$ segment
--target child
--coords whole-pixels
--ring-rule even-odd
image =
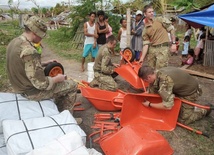
[[[195,57],[196,62],[199,62],[199,64],[201,59],[202,61],[203,57],[203,52],[204,46],[206,35],[205,33],[200,36],[200,40],[198,44],[196,46],[194,51]]]
[[[183,50],[181,54],[182,54],[182,57],[186,57],[188,53],[188,51],[190,44],[189,45],[190,41],[190,37],[189,36],[185,36],[183,44]]]
[[[110,36],[112,35],[112,27],[109,25],[108,20],[109,19],[107,15],[105,13],[104,18],[104,20],[106,24],[108,27],[108,32],[106,34],[106,39]]]
[[[194,50],[193,49],[189,49],[188,52],[187,58],[183,59],[182,61],[182,65],[192,65],[194,60],[194,56],[193,58],[194,54]]]
[[[122,18],[120,21],[121,27],[118,32],[118,41],[120,41],[120,51],[123,51],[127,46],[127,35],[126,37],[127,33],[127,24],[126,19]],[[121,57],[121,64],[124,64],[125,63],[123,59]]]
[[[175,42],[176,44],[176,51],[171,54],[171,56],[176,55],[177,55],[179,51],[178,52],[180,44],[179,39],[177,36]]]

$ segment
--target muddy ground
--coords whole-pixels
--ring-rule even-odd
[[[167,140],[174,151],[175,155],[214,155],[214,146],[213,148],[214,140],[214,112],[212,112],[211,115],[205,118],[190,125],[192,127],[196,129],[200,130],[209,134],[210,138],[205,137],[200,135],[198,135],[183,128],[177,126],[174,131],[170,132],[163,131],[159,131]],[[80,81],[83,80],[87,81],[87,69],[85,72],[81,72],[81,63],[76,61],[63,58],[54,53],[54,50],[50,50],[47,46],[43,51],[43,60],[55,59],[59,61],[64,67],[66,75]],[[83,123],[79,126],[85,131],[87,135],[91,134],[94,130],[91,129],[91,126],[93,123],[94,118],[93,117],[95,113],[100,113],[100,111],[96,110],[90,102],[80,94],[78,94],[77,102],[81,102],[81,107],[84,107],[86,109],[83,111],[74,111],[74,117],[80,117],[83,119]],[[203,87],[203,94],[198,101],[198,103],[206,104],[208,102],[214,105],[213,99],[214,93],[214,80],[205,78],[195,76],[195,77]],[[132,92],[138,92],[132,88],[129,83],[128,83],[120,77],[118,76],[116,80],[122,90]],[[196,64],[191,67],[187,68],[194,70],[208,73],[214,75],[214,67],[205,67],[199,64]],[[169,65],[172,66],[181,67],[180,62],[179,55],[171,56]],[[91,145],[99,151],[102,152],[102,151],[98,144],[92,143]],[[121,58],[118,56],[113,56],[114,61],[117,61]],[[87,141],[87,147],[90,147],[89,138]],[[88,64],[85,64],[86,69]],[[10,90],[12,89],[8,89],[6,91]]]

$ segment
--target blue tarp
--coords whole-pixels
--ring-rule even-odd
[[[195,12],[181,15],[177,16],[186,22],[190,25],[195,28],[199,28],[203,26],[205,26],[214,27],[214,5],[213,5],[208,8],[208,9],[196,12]]]

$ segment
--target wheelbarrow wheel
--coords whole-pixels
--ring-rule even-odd
[[[56,75],[60,74],[64,74],[64,69],[62,65],[60,63],[56,62],[52,62],[50,63],[46,66],[44,70],[45,74],[45,76],[55,77]]]
[[[122,52],[124,56],[129,62],[133,62],[135,58],[135,52],[131,49],[128,47],[126,48],[122,51]],[[126,61],[126,60],[125,59],[125,61]]]

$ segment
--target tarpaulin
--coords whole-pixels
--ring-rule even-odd
[[[195,28],[199,28],[205,26],[214,27],[214,5],[211,5],[210,7],[205,10],[200,11],[186,14],[180,15],[178,17],[185,21],[188,24]]]

